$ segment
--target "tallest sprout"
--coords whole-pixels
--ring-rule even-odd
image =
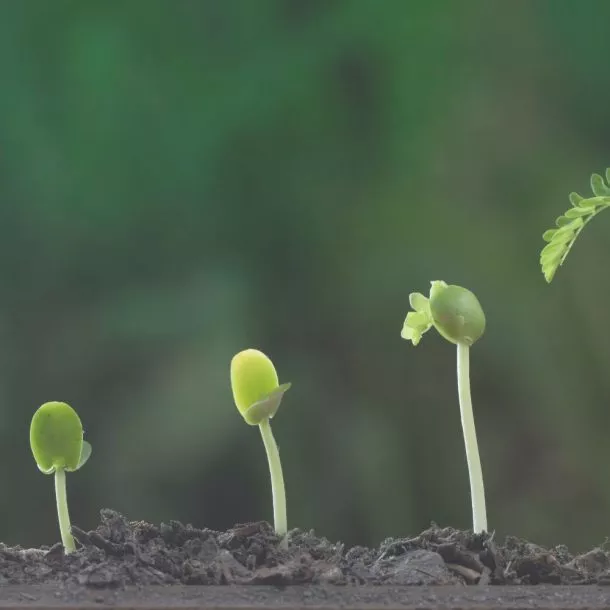
[[[472,292],[459,286],[449,285],[441,281],[432,281],[429,299],[420,293],[411,293],[409,301],[414,310],[408,313],[400,336],[417,345],[425,332],[434,326],[443,337],[457,346],[457,371],[458,393],[467,461],[469,473],[473,521],[473,529],[475,533],[487,532],[487,520],[483,479],[474,420],[470,387],[469,368],[469,349],[482,335],[485,329],[485,316],[479,301]]]
[[[284,394],[290,387],[290,383],[279,384],[277,372],[272,362],[264,353],[254,349],[246,349],[235,355],[231,361],[230,372],[232,390],[236,406],[246,422],[250,425],[258,425],[260,430],[268,461],[271,481],[275,531],[282,539],[282,544],[286,547],[287,523],[285,486],[278,448],[271,429],[270,421],[277,412]]]

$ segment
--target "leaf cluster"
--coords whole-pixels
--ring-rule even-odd
[[[591,179],[591,188],[594,196],[585,198],[573,191],[569,196],[572,207],[556,219],[556,227],[545,231],[542,237],[548,243],[541,252],[540,259],[541,268],[547,282],[551,282],[558,268],[562,265],[576,240],[578,236],[591,219],[604,209],[610,206],[610,167],[605,171],[605,180],[600,174],[592,174]]]
[[[429,298],[420,293],[416,292],[409,295],[409,302],[413,310],[407,313],[401,333],[402,338],[411,341],[414,346],[418,345],[422,337],[434,324],[431,312]]]

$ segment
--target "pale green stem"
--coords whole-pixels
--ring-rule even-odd
[[[283,536],[287,535],[287,524],[286,501],[284,481],[278,448],[272,432],[269,419],[264,419],[259,425],[260,430],[267,456],[269,466],[271,481],[275,530],[278,535]]]
[[[458,391],[461,415],[461,421],[463,430],[470,483],[473,521],[473,529],[475,533],[487,532],[487,521],[483,477],[477,441],[472,405],[469,374],[469,345],[457,343],[457,367]]]
[[[62,468],[56,468],[55,473],[55,487],[57,511],[61,537],[66,554],[76,551],[74,540],[71,531],[71,524],[68,509],[66,487],[66,481],[65,470]]]

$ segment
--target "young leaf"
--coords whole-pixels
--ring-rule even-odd
[[[580,203],[585,199],[577,193],[575,192],[571,192],[569,196],[569,200],[574,207],[576,207],[580,205]]]
[[[87,462],[91,455],[92,451],[92,445],[88,442],[83,440],[81,454],[78,465],[75,470],[79,469]]]
[[[545,242],[550,242],[557,231],[556,229],[550,229],[546,231],[545,231],[542,237]]]
[[[582,230],[587,223],[602,210],[610,206],[610,167],[605,171],[606,183],[601,175],[595,173],[591,177],[591,187],[594,197],[584,198],[573,191],[569,196],[570,202],[573,207],[557,218],[555,223],[557,228],[545,231],[542,236],[544,241],[547,242],[540,255],[540,263],[543,274],[547,282],[551,282],[558,268],[562,265]]]
[[[429,310],[429,299],[420,293],[411,293],[409,296],[409,302],[414,311],[419,312],[424,312]]]
[[[424,333],[426,332],[431,328],[433,323],[431,315],[429,311],[413,311],[408,312],[402,328],[401,335],[402,339],[410,340],[414,346],[418,345]]]
[[[274,417],[279,407],[284,394],[290,389],[292,383],[288,382],[279,386],[268,395],[260,400],[252,404],[249,408],[244,411],[243,416],[246,422],[250,425],[259,425],[263,419],[269,419]]]
[[[604,182],[604,180],[601,175],[593,174],[591,177],[591,188],[594,194],[599,197],[610,196],[610,189]]]
[[[577,208],[572,208],[566,211],[565,215],[567,218],[574,219],[589,214],[590,212],[587,208],[583,207],[575,207]]]

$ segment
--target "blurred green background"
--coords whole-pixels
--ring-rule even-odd
[[[0,540],[34,546],[59,540],[51,480],[40,475],[30,454],[28,432],[31,415],[41,402],[64,399],[78,409],[95,452],[88,466],[68,479],[72,518],[81,528],[95,528],[100,507],[113,507],[135,520],[179,520],[218,529],[272,516],[267,467],[258,431],[245,425],[232,402],[228,373],[231,356],[245,347],[259,347],[274,359],[282,381],[294,382],[273,425],[287,479],[289,523],[352,544],[377,544],[385,537],[415,534],[431,522],[468,528],[470,521],[468,482],[456,394],[454,349],[431,332],[417,349],[399,338],[410,291],[426,291],[432,278],[461,284],[476,292],[487,313],[488,332],[472,351],[472,390],[486,485],[490,525],[501,539],[507,532],[547,544],[566,543],[578,550],[600,542],[610,533],[610,327],[608,323],[610,216],[593,222],[550,287],[538,269],[541,234],[568,205],[569,191],[588,192],[588,176],[610,165],[609,3],[605,1],[371,0],[4,0],[0,5],[0,415],[2,494]]]

